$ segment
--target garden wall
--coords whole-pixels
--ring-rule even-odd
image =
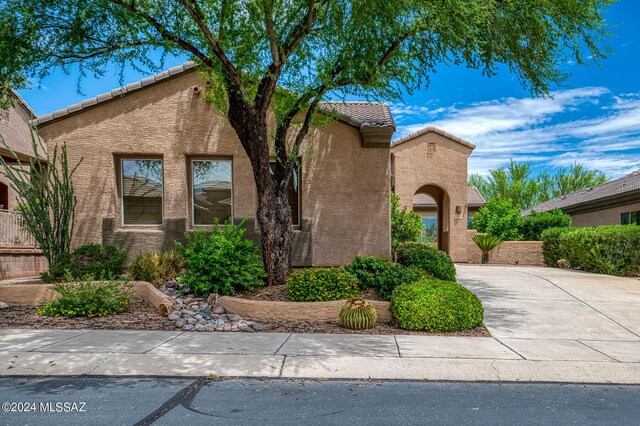
[[[41,251],[36,249],[0,248],[0,280],[5,280],[9,279],[37,277],[48,268],[48,263]]]
[[[542,253],[542,241],[505,241],[490,252],[489,263],[497,265],[517,265],[544,266],[544,261]],[[482,253],[473,241],[472,237],[478,233],[474,230],[467,230],[467,263],[477,264],[481,264]]]

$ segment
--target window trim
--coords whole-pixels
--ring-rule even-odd
[[[121,193],[120,197],[121,209],[121,227],[134,228],[140,227],[149,228],[158,228],[163,226],[165,217],[164,192],[165,187],[164,180],[164,159],[161,157],[147,157],[125,156],[121,156],[119,161],[120,171],[120,183]],[[123,161],[157,161],[159,160],[161,163],[162,191],[161,192],[161,222],[158,224],[125,224],[125,204],[124,199],[125,195],[124,190],[124,168]]]
[[[232,158],[208,157],[204,156],[195,156],[189,158],[189,192],[190,192],[189,196],[191,219],[190,221],[192,229],[199,228],[213,228],[213,224],[195,224],[195,202],[193,170],[193,161],[225,161],[231,163],[231,205],[230,203],[231,208],[230,217],[233,224],[234,220],[234,202],[235,198],[234,183],[234,162]],[[224,223],[219,223],[218,226],[224,226]]]

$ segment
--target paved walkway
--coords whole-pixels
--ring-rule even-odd
[[[556,269],[492,267],[458,265],[459,281],[477,294],[483,301],[486,310],[485,324],[494,337],[385,336],[371,335],[273,333],[200,333],[127,331],[39,330],[0,330],[0,375],[98,375],[217,376],[457,380],[640,383],[640,280],[611,277]]]

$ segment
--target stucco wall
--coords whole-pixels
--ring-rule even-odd
[[[0,134],[10,148],[18,154],[24,159],[30,157],[35,157],[32,146],[31,127],[30,122],[33,118],[27,110],[16,100],[15,105],[7,110],[0,109]],[[9,155],[9,151],[0,144],[0,154]]]
[[[510,265],[544,266],[544,261],[542,253],[542,241],[504,241],[490,252],[489,257],[489,264]],[[467,233],[468,256],[467,263],[480,264],[482,260],[482,252],[473,241],[472,237],[478,233],[474,230],[469,230]]]
[[[124,245],[133,252],[161,249],[172,244],[190,225],[191,198],[187,172],[189,158],[194,156],[233,159],[233,215],[236,220],[247,218],[255,232],[256,190],[249,161],[228,121],[215,111],[214,107],[193,90],[194,86],[204,87],[197,73],[191,72],[135,92],[124,97],[41,127],[41,133],[49,146],[67,141],[71,163],[83,158],[74,181],[78,200],[73,245],[105,241],[105,236]],[[356,255],[390,256],[389,171],[389,148],[362,148],[359,130],[343,123],[335,122],[311,132],[303,146],[301,198],[302,231],[298,231],[298,241],[312,241],[311,247],[297,248],[308,252],[301,257],[316,265],[336,265],[348,262]],[[164,190],[164,225],[157,227],[123,227],[121,221],[121,201],[117,184],[119,173],[117,165],[120,158],[155,156],[163,158]]]
[[[621,225],[620,218],[621,213],[624,213],[636,211],[640,211],[640,203],[627,204],[628,205],[599,210],[591,212],[578,214],[571,214],[572,226],[579,227],[599,226],[608,225]]]
[[[449,253],[455,262],[467,262],[467,243],[466,239],[467,221],[467,159],[473,149],[434,132],[428,132],[415,138],[392,147],[394,158],[395,190],[400,199],[401,204],[411,208],[413,197],[419,189],[425,185],[432,185],[441,189],[446,193],[443,208],[443,219],[440,223],[449,239]],[[428,143],[436,143],[436,149],[434,153],[428,153]],[[456,206],[460,207],[460,213],[456,213]]]
[[[25,249],[14,249],[16,248],[4,249],[0,248],[0,280],[19,278],[36,277],[41,273],[47,270],[48,266],[48,262],[39,250]]]

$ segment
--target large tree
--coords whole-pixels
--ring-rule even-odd
[[[292,236],[287,187],[302,140],[306,137],[321,100],[326,97],[359,96],[393,101],[427,83],[439,63],[462,64],[494,76],[499,64],[504,64],[534,96],[548,93],[550,87],[567,76],[558,67],[570,57],[582,64],[584,58],[603,58],[599,42],[607,35],[603,14],[605,8],[616,0],[201,0],[0,0],[0,90],[24,87],[29,78],[46,76],[56,66],[70,71],[77,64],[81,73],[103,74],[111,65],[123,69],[128,66],[154,71],[163,65],[158,53],[190,57],[197,62],[214,89],[211,98],[227,116],[251,162],[258,195],[257,219],[270,284],[283,283],[289,273]],[[276,155],[276,164],[272,171],[269,163],[270,147]],[[276,114],[274,129],[269,126],[270,110]]]
[[[559,196],[604,183],[607,179],[605,174],[597,170],[588,169],[578,163],[574,163],[568,167],[561,167],[552,174],[546,171],[533,176],[530,164],[512,160],[505,166],[490,170],[487,176],[473,174],[469,176],[469,185],[477,188],[487,200],[508,201],[514,206],[524,210]]]

